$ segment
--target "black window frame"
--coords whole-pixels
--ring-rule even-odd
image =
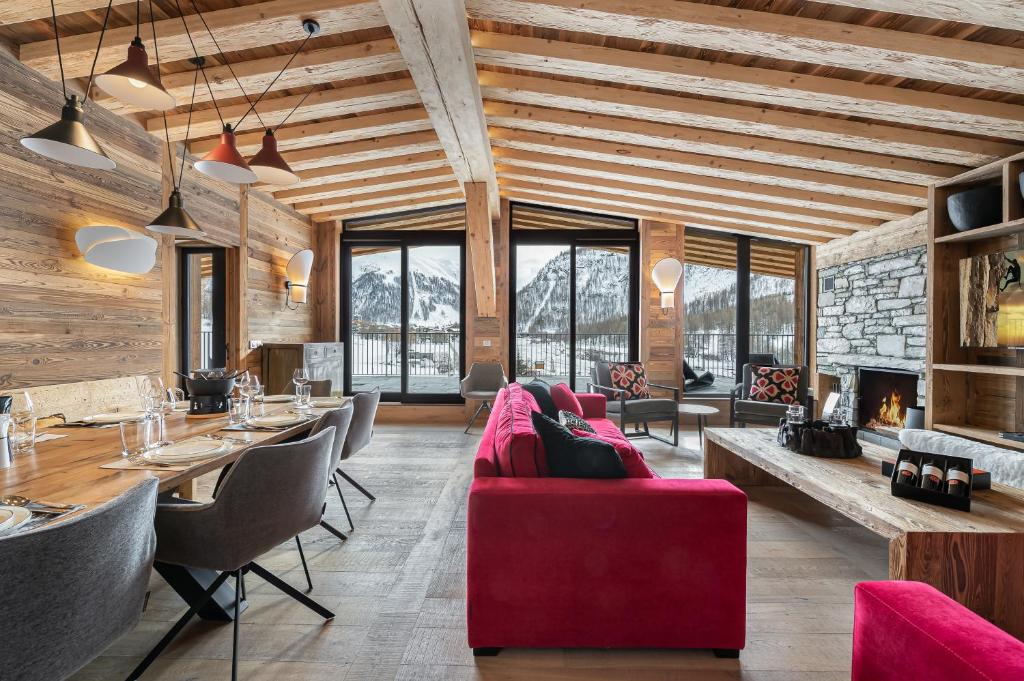
[[[190,296],[189,255],[212,255],[212,269],[213,289],[211,293],[212,314],[214,321],[211,342],[213,368],[226,368],[228,352],[227,343],[227,248],[214,246],[180,246],[175,250],[178,261],[178,335],[180,368],[184,374],[193,370],[189,339],[189,302]]]
[[[640,267],[640,253],[639,220],[585,211],[513,201],[510,205],[509,236],[509,341],[508,346],[509,380],[513,381],[523,377],[516,376],[516,351],[517,341],[516,310],[517,286],[516,249],[519,244],[562,246],[568,246],[570,251],[569,336],[569,386],[574,391],[581,390],[581,386],[576,386],[576,253],[578,247],[623,246],[629,247],[630,269],[629,285],[628,342],[629,361],[639,361]],[[585,217],[614,218],[632,223],[632,228],[564,229],[513,229],[515,210],[520,206],[552,210]]]

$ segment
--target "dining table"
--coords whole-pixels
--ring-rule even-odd
[[[52,427],[41,430],[33,451],[16,455],[8,468],[0,469],[0,496],[15,495],[39,502],[82,505],[80,510],[62,516],[53,522],[63,522],[117,497],[145,478],[157,477],[159,492],[169,494],[180,490],[179,497],[193,498],[196,478],[230,465],[252,446],[279,443],[308,433],[323,409],[302,410],[310,419],[276,430],[224,430],[231,425],[227,416],[192,418],[181,412],[165,414],[165,436],[168,441],[176,442],[201,436],[227,437],[233,446],[213,458],[184,466],[125,469],[103,467],[122,462],[120,428],[116,425],[77,427]],[[194,569],[156,561],[154,568],[189,605],[196,602],[218,575],[215,571]],[[205,619],[229,621],[234,617],[235,591],[225,582],[198,614]],[[269,416],[287,413],[295,409],[295,404],[289,403],[264,403],[264,414]],[[47,439],[46,434],[62,436],[56,439]],[[244,610],[245,604],[243,600],[238,611]]]

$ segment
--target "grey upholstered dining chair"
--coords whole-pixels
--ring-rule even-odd
[[[157,539],[156,560],[163,563],[219,571],[219,575],[164,636],[128,677],[128,681],[137,680],[230,576],[235,578],[234,634],[232,656],[232,679],[236,679],[241,594],[245,587],[244,575],[252,572],[326,619],[332,619],[334,614],[256,563],[255,559],[320,522],[326,498],[334,428],[327,427],[318,434],[300,441],[251,448],[240,456],[225,477],[212,503],[183,502],[158,504],[155,520]]]
[[[336,487],[344,510],[349,521],[350,528],[354,529],[348,509],[340,489],[335,472],[340,462],[343,445],[348,433],[354,410],[350,402],[339,408],[329,410],[319,417],[310,431],[309,436],[314,436],[329,428],[334,428],[332,441],[328,483]],[[297,534],[295,539],[309,589],[312,590],[313,586],[300,539]],[[334,527],[321,517],[319,525],[343,541],[347,540],[347,535]],[[326,499],[323,510],[326,511]]]
[[[369,444],[372,438],[374,421],[380,399],[380,389],[378,387],[371,391],[354,393],[352,400],[354,410],[348,434],[341,453],[341,461],[345,461]],[[376,500],[375,496],[368,491],[339,467],[335,470],[345,480],[372,502]]]
[[[0,539],[0,678],[23,681],[59,681],[70,676],[102,652],[112,642],[135,626],[141,616],[156,545],[153,526],[158,484],[156,478],[147,478],[110,502],[84,512],[79,517]]]
[[[467,376],[460,381],[460,393],[463,398],[481,400],[480,404],[469,421],[464,432],[468,433],[478,417],[485,408],[490,415],[492,402],[500,391],[508,385],[507,379],[502,366],[499,362],[474,362],[471,366]]]
[[[331,395],[332,385],[332,381],[329,379],[325,379],[321,380],[312,380],[309,382],[310,390],[310,397],[328,397]]]

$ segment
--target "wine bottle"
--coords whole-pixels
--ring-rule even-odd
[[[950,468],[947,474],[947,481],[946,490],[948,494],[958,497],[967,497],[970,482],[970,478],[969,474],[961,464],[953,464]]]
[[[934,461],[929,461],[922,466],[921,473],[921,488],[934,491],[943,491],[944,473],[940,464]]]
[[[917,487],[918,476],[919,470],[917,466],[913,461],[907,459],[900,462],[897,468],[897,476],[896,481],[901,484],[913,486]]]

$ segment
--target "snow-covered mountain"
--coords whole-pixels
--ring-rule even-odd
[[[717,333],[733,333],[735,329],[736,274],[734,270],[690,264],[684,266],[684,302],[686,310],[686,324],[688,332]],[[794,280],[785,278],[752,273],[750,277],[751,317],[751,333],[792,333],[794,308],[793,297],[795,293]]]
[[[435,331],[449,330],[459,325],[459,308],[460,264],[457,255],[458,251],[451,247],[420,247],[410,251],[410,274],[409,278],[411,322],[412,330]],[[396,250],[353,258],[352,308],[354,325],[359,330],[398,330],[400,323],[401,289],[400,261]]]

